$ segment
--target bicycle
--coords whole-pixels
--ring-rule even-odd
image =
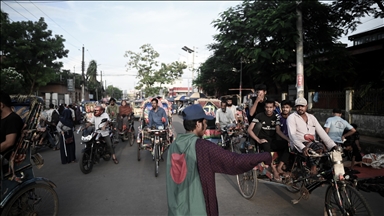
[[[325,196],[325,209],[328,215],[373,215],[372,211],[368,205],[365,199],[353,186],[350,176],[345,174],[343,166],[341,162],[342,157],[340,151],[335,150],[324,153],[317,153],[313,151],[310,151],[312,157],[321,158],[322,162],[318,174],[314,176],[310,176],[310,169],[305,162],[307,158],[300,153],[292,153],[296,155],[289,176],[285,177],[281,183],[276,182],[275,184],[286,187],[287,190],[294,193],[300,192],[300,198],[292,200],[292,204],[297,204],[301,199],[308,200],[312,191],[325,184],[328,185]],[[269,173],[263,164],[260,164],[248,172],[238,175],[238,184],[241,195],[245,198],[250,199],[255,195],[257,188],[258,177],[265,176]],[[250,148],[246,144],[242,146],[236,145],[235,152],[250,153],[256,153],[256,148]],[[271,175],[267,178],[272,179]],[[311,140],[313,143],[317,141]]]
[[[134,120],[134,113],[132,113],[128,116],[123,116],[123,121],[122,119],[123,124],[122,126],[122,130],[119,134],[122,142],[127,141],[128,141],[131,147],[134,143],[135,137]],[[123,123],[126,121],[127,121],[127,125]]]
[[[138,161],[142,160],[141,159],[140,155],[140,151],[145,150],[147,150],[151,152],[153,161],[155,161],[155,177],[157,177],[159,173],[159,167],[160,161],[163,161],[162,155],[168,147],[170,143],[170,139],[169,132],[170,128],[165,128],[161,126],[157,128],[159,129],[152,129],[148,132],[150,140],[149,144],[144,134],[145,133],[145,129],[141,129],[139,126],[139,132],[137,138],[138,147],[137,154]]]

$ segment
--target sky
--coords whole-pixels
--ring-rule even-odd
[[[113,2],[97,1],[1,1],[1,9],[8,14],[11,21],[24,21],[29,20],[36,21],[43,16],[49,28],[54,34],[63,35],[65,48],[69,50],[68,57],[60,60],[65,64],[63,68],[81,75],[82,47],[84,46],[84,53],[85,71],[91,59],[98,63],[98,74],[103,73],[103,84],[112,85],[122,90],[132,90],[138,81],[135,77],[136,72],[134,69],[128,70],[126,66],[128,59],[124,55],[126,51],[140,52],[139,47],[145,44],[150,44],[161,55],[157,60],[162,63],[169,63],[177,61],[182,61],[191,66],[193,59],[195,69],[209,57],[212,53],[207,49],[207,45],[214,42],[213,35],[218,33],[212,25],[212,21],[219,18],[219,14],[231,7],[238,5],[242,1],[117,1]],[[384,22],[382,19],[373,19],[373,17],[367,17],[360,19],[362,23],[351,35],[383,26]],[[186,87],[189,86],[192,78],[191,70],[186,69],[179,85]],[[181,50],[184,45],[196,51],[194,55]],[[343,36],[341,42],[352,45],[347,36]]]

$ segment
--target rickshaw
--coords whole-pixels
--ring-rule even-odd
[[[206,114],[207,115],[215,117],[217,109],[219,109],[221,100],[215,99],[202,98],[197,100],[198,104],[200,104],[204,110]],[[203,139],[205,139],[213,142],[217,144],[221,139],[221,135],[220,131],[217,131],[216,128],[215,124],[216,118],[212,119],[214,120],[208,120],[207,123],[207,129],[204,134]]]
[[[138,145],[137,150],[137,158],[139,162],[141,159],[141,151],[146,150],[151,152],[153,161],[155,161],[155,175],[157,178],[159,171],[159,165],[160,161],[163,161],[162,155],[168,147],[173,141],[172,125],[172,113],[170,103],[166,100],[158,97],[159,103],[159,108],[165,109],[168,119],[168,128],[162,127],[151,129],[150,133],[146,129],[149,122],[148,117],[149,112],[152,108],[151,102],[152,98],[149,98],[142,102],[142,117],[138,120],[142,124],[138,127],[137,142]]]
[[[0,155],[1,181],[0,189],[1,193],[0,212],[4,215],[58,215],[58,196],[55,190],[56,186],[53,182],[46,178],[42,177],[35,177],[32,167],[33,167],[32,161],[40,169],[44,163],[42,156],[38,153],[32,153],[31,148],[35,141],[37,123],[42,110],[44,102],[41,98],[34,96],[26,96],[19,95],[15,96],[11,96],[13,110],[24,120],[24,126],[21,133],[21,137],[17,141],[14,147]]]

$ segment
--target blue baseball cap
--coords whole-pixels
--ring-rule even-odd
[[[191,105],[184,109],[183,113],[182,113],[184,121],[185,120],[196,120],[201,119],[212,120],[215,118],[212,116],[206,115],[204,110],[201,105],[197,104],[193,104],[195,105]]]

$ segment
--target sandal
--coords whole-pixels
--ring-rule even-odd
[[[279,175],[278,178],[274,177],[273,178],[274,183],[275,182],[282,183],[282,179]]]
[[[116,159],[118,158],[114,158],[112,159],[116,165],[117,164],[120,162]]]

